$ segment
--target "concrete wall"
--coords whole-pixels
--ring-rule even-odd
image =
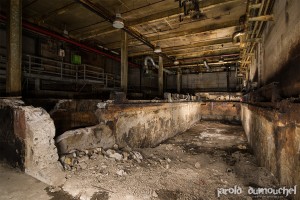
[[[227,91],[227,72],[216,72],[214,73],[210,73],[188,74],[183,74],[182,77],[182,90],[207,91]],[[176,80],[177,75],[168,75],[168,78],[167,89],[171,89],[176,90],[177,84]],[[237,81],[235,76],[235,72],[231,71],[229,75],[229,87],[231,91],[236,89],[236,83]]]
[[[229,122],[236,123],[240,123],[241,118],[240,117],[240,103],[238,102],[204,102],[206,103],[201,103],[201,111],[200,115],[202,120],[213,120]]]
[[[262,85],[274,82],[280,82],[279,86],[280,92],[283,97],[298,96],[300,92],[300,75],[299,77],[300,69],[299,67],[300,59],[299,53],[300,49],[300,14],[299,10],[300,6],[300,1],[296,0],[282,0],[278,1],[275,1],[273,12],[275,20],[266,23],[266,27],[262,36],[264,42],[256,48],[255,57],[253,60],[253,64],[251,67],[250,76],[252,81],[259,81]]]
[[[158,92],[158,77],[157,72],[152,73],[151,75],[149,74],[147,75],[145,74],[143,69],[139,68],[129,68],[128,79],[128,84],[129,90],[140,91],[141,91],[146,94],[157,94]]]
[[[64,123],[63,118],[58,116],[63,115],[70,110],[74,113],[76,105],[86,105],[88,109],[98,108],[93,110],[94,114],[98,119],[99,125],[105,125],[105,127],[97,127],[95,126],[67,131],[57,138],[58,146],[62,154],[72,150],[70,147],[80,149],[85,149],[99,147],[109,147],[105,141],[115,141],[121,147],[127,146],[136,147],[149,147],[157,145],[163,141],[175,135],[188,129],[201,119],[235,121],[239,121],[239,103],[211,102],[212,103],[191,102],[169,103],[142,103],[112,104],[96,101],[80,101],[81,103],[74,101],[68,101],[57,104],[57,109],[52,112],[52,116],[55,122]],[[90,137],[94,137],[93,144],[90,144],[90,138],[85,136],[87,133]],[[92,112],[92,110],[83,110],[77,109],[81,112]],[[77,116],[81,115],[72,115],[72,117]],[[78,120],[73,117],[72,120]],[[78,138],[74,141],[72,138]],[[65,117],[66,121],[70,120]],[[114,144],[110,143],[111,147]]]
[[[48,113],[44,110],[40,108],[34,108],[30,106],[23,106],[21,101],[3,99],[5,100],[0,100],[0,147],[0,153],[12,164],[19,167],[28,174],[43,182],[52,185],[60,185],[65,181],[65,176],[62,171],[62,167],[58,161],[58,156],[56,147],[54,143],[55,129],[54,124]]]
[[[241,113],[242,123],[249,142],[253,149],[258,161],[261,166],[264,166],[270,170],[279,180],[281,185],[285,185],[289,186],[300,185],[300,119],[299,115],[300,109],[300,105],[288,103],[282,103],[275,108],[271,109],[269,105],[268,108],[260,107],[252,105],[242,104],[241,109]],[[298,189],[297,196],[295,199],[300,199],[299,191]]]

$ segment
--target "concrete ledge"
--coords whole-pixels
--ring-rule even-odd
[[[99,124],[103,127],[95,132],[95,126],[71,130],[67,131],[57,138],[57,143],[61,154],[67,153],[77,148],[81,150],[98,147],[107,148],[111,148],[113,139],[120,147],[130,146],[134,148],[139,147],[153,147],[165,140],[188,129],[201,119],[229,121],[239,121],[240,108],[239,103],[217,102],[209,102],[205,103],[197,102],[149,103],[130,103],[116,104],[109,102],[103,102],[94,100],[90,101],[81,100],[79,101],[62,101],[52,113],[53,121],[59,120],[59,123],[65,123],[60,116],[68,112],[87,112],[92,113],[96,117]],[[85,105],[85,109],[79,109],[80,105]],[[92,144],[83,141],[94,141]],[[71,120],[82,121],[74,118]],[[69,118],[64,120],[69,123]],[[80,116],[73,113],[73,116]]]

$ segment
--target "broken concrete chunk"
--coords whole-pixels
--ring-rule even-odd
[[[71,166],[72,166],[73,162],[72,158],[68,157],[66,157],[63,162],[68,165]]]
[[[195,168],[199,169],[201,166],[199,162],[196,162],[195,164]]]
[[[122,176],[127,175],[127,174],[124,170],[120,169],[122,170],[118,170],[117,173],[116,171],[117,175]]]
[[[87,165],[88,167],[87,163],[83,162],[84,163],[79,164],[79,167],[84,170],[85,169],[87,169]]]
[[[158,198],[158,193],[157,195],[156,191],[153,191],[152,195],[154,198]]]
[[[128,146],[127,146],[123,148],[122,147],[122,151],[129,153],[132,151],[132,148]]]
[[[123,157],[123,160],[128,160],[129,154],[130,153],[124,152],[122,153]]]
[[[107,103],[103,102],[99,102],[97,105],[97,108],[101,109],[105,109],[107,107]]]
[[[113,134],[111,129],[107,126],[102,124],[100,125],[92,126],[90,127],[73,130],[68,131],[59,136],[56,140],[57,146],[60,154],[64,154],[68,153],[73,150],[76,150],[85,151],[87,155],[86,149],[90,149],[99,148],[101,147],[106,149],[109,148],[113,147],[115,143],[115,138]]]
[[[114,159],[119,161],[123,159],[123,156],[115,151],[110,149],[109,148],[106,152],[107,156],[110,158],[114,158]]]
[[[136,151],[132,151],[131,154],[133,159],[137,161],[138,163],[142,162],[140,161],[143,160],[143,157],[140,153]]]
[[[85,156],[85,157],[78,158],[78,163],[82,163],[85,162],[89,160],[88,157]]]
[[[114,144],[113,147],[114,150],[118,150],[119,148],[118,144]]]

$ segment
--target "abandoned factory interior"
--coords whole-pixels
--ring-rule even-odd
[[[300,0],[0,0],[0,200],[253,200],[300,200]]]

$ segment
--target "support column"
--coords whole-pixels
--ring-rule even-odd
[[[159,95],[162,96],[163,96],[163,57],[161,56],[159,56],[159,63],[158,78],[158,85]]]
[[[12,96],[20,96],[22,88],[21,85],[22,79],[21,81],[21,76],[22,68],[21,70],[22,52],[22,0],[9,0],[9,17],[8,21],[7,40],[7,64],[8,62],[6,73],[6,91],[7,95]]]
[[[123,92],[127,93],[128,81],[128,38],[127,33],[123,30],[121,30],[121,88]]]
[[[180,94],[181,90],[181,73],[178,69],[177,76],[177,93]]]

